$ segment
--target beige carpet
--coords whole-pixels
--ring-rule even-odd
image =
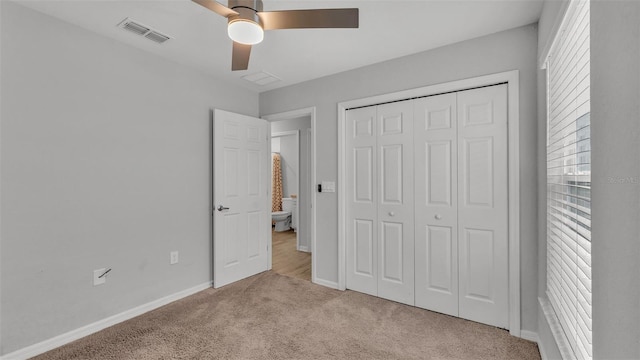
[[[38,359],[324,359],[540,359],[538,348],[534,343],[510,336],[507,331],[350,291],[343,292],[330,289],[302,280],[266,272],[219,289],[209,289],[41,355]]]

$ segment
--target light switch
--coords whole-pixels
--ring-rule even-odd
[[[335,192],[335,182],[327,181],[322,181],[321,185],[322,187],[322,192]]]

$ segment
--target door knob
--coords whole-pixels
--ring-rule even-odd
[[[436,220],[441,220],[442,218],[443,217],[439,214],[436,214],[435,217]]]
[[[219,211],[227,210],[230,208],[226,207],[222,206],[224,205],[218,205],[220,206],[216,209]]]
[[[391,216],[395,216],[395,213],[393,212],[389,212],[388,215]]]

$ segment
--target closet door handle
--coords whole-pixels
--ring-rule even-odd
[[[443,217],[439,214],[436,214],[435,217],[436,220],[441,220],[442,218]]]
[[[224,205],[218,205],[220,206],[216,209],[219,211],[227,210],[230,208],[226,207],[222,206]]]
[[[391,216],[395,216],[395,213],[393,212],[389,212],[388,215]]]

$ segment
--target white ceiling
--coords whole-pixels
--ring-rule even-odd
[[[388,0],[384,1],[356,0],[347,1],[331,0],[320,1],[314,0],[287,1],[283,0],[264,0],[264,10],[356,7],[360,9],[360,29],[312,29],[267,31],[263,42],[253,47],[248,70],[231,72],[231,41],[226,34],[226,19],[188,0],[19,0],[23,5],[160,56],[192,67],[255,91],[260,92],[309,80],[461,41],[537,22],[540,16],[543,0]],[[120,22],[128,17],[174,38],[162,44],[157,44],[117,27]],[[260,87],[241,78],[262,71],[275,75],[282,80]],[[225,5],[227,0],[218,0]]]

